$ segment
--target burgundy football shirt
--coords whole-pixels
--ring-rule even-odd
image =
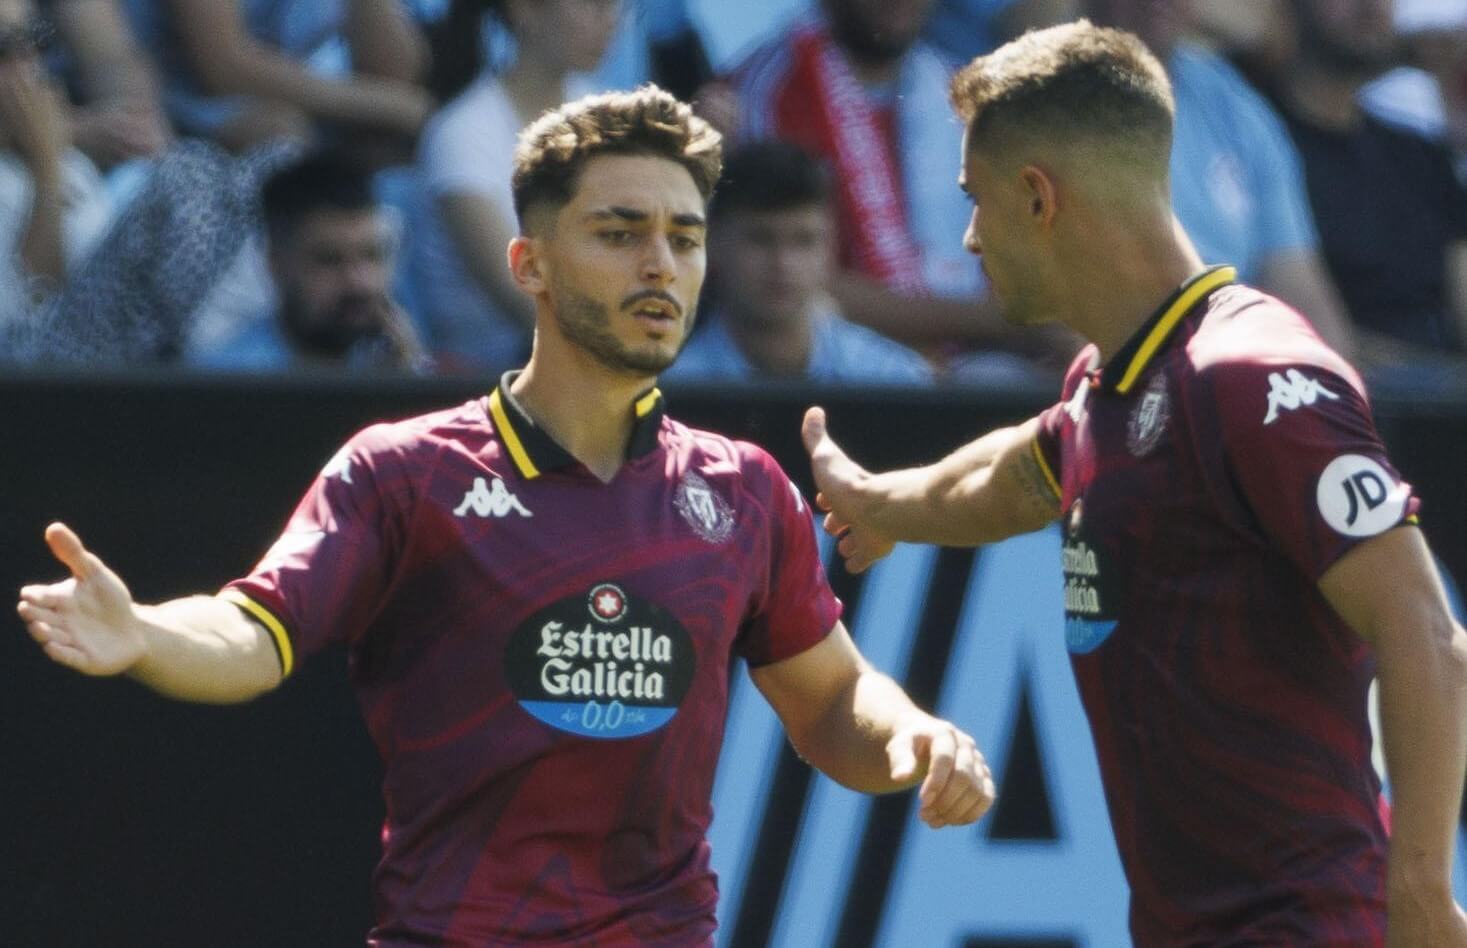
[[[1413,518],[1416,502],[1386,457],[1359,377],[1293,309],[1233,281],[1232,268],[1214,268],[1183,286],[1106,366],[1092,346],[1081,354],[1066,378],[1062,403],[1045,412],[1035,450],[1061,495],[1067,644],[1095,742],[1115,835],[1132,892],[1130,923],[1138,946],[1229,945],[1376,946],[1384,940],[1386,839],[1367,717],[1367,691],[1374,669],[1368,648],[1332,610],[1315,583],[1352,546]]]
[[[383,856],[374,880],[378,916],[370,944],[697,945],[711,941],[717,893],[705,835],[727,708],[730,664],[738,656],[757,666],[790,657],[822,641],[840,615],[818,557],[811,511],[776,463],[758,447],[686,427],[665,417],[655,388],[640,400],[628,461],[604,484],[539,429],[508,396],[508,375],[492,395],[450,410],[367,429],[351,439],[314,482],[281,537],[249,577],[230,583],[223,593],[272,630],[285,667],[331,641],[348,644],[351,676],[369,729],[385,761]]]

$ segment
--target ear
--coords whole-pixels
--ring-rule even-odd
[[[547,281],[544,271],[544,261],[541,256],[542,247],[535,238],[521,235],[514,238],[509,244],[507,250],[507,260],[511,276],[521,291],[532,297],[537,296],[546,291]]]
[[[1030,216],[1046,230],[1051,229],[1059,210],[1057,185],[1053,177],[1046,171],[1038,166],[1028,165],[1020,169],[1020,179],[1022,192],[1027,202]]]

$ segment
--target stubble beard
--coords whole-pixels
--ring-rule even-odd
[[[677,347],[670,351],[655,346],[640,350],[625,345],[611,332],[608,306],[569,290],[558,293],[553,315],[561,334],[573,345],[585,352],[606,368],[622,374],[657,375],[671,366],[687,341],[693,324],[693,312],[690,308],[684,316],[684,334]]]

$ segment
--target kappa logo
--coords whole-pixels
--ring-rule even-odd
[[[349,446],[344,446],[333,457],[322,470],[320,475],[324,480],[335,476],[347,484],[353,484],[351,476],[351,468],[352,460]]]
[[[1305,376],[1297,369],[1291,369],[1284,373],[1273,372],[1269,376],[1268,411],[1264,421],[1265,426],[1271,424],[1279,417],[1280,410],[1293,410],[1303,406],[1313,406],[1320,397],[1338,401],[1339,396],[1325,388],[1316,380]]]
[[[519,500],[514,494],[510,493],[498,477],[491,478],[492,488],[483,477],[476,477],[472,488],[466,492],[460,504],[453,512],[455,516],[463,518],[470,512],[480,517],[504,518],[513,512],[523,517],[534,516]]]
[[[676,491],[674,505],[687,523],[707,542],[717,544],[726,541],[732,532],[734,521],[733,511],[725,500],[716,492],[696,473],[689,471],[684,476]]]

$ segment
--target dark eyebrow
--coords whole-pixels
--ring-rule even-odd
[[[651,217],[647,212],[622,206],[611,206],[590,211],[586,216],[589,220],[604,220],[617,219],[631,223],[644,223]],[[699,213],[679,213],[673,215],[672,221],[675,226],[687,228],[706,228],[706,219]]]

